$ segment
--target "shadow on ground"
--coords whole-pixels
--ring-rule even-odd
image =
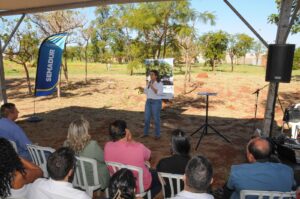
[[[170,146],[169,144],[171,132],[176,128],[180,128],[189,134],[193,132],[204,123],[205,117],[192,115],[181,114],[184,110],[177,106],[177,109],[169,108],[162,111],[161,118],[161,126],[162,137],[160,141],[156,141],[151,137],[145,139],[137,138],[143,133],[143,112],[138,112],[110,109],[109,107],[97,108],[90,108],[84,107],[73,106],[37,114],[44,120],[38,123],[29,123],[24,120],[31,115],[26,115],[19,119],[19,123],[33,142],[38,143],[43,146],[49,146],[55,148],[61,147],[66,138],[68,126],[72,120],[76,119],[83,116],[89,120],[91,128],[90,131],[92,138],[97,140],[103,148],[108,139],[108,124],[116,119],[122,119],[128,122],[128,127],[131,131],[135,139],[143,143],[152,150],[152,166],[156,165],[159,159],[170,154]],[[244,149],[253,131],[253,120],[247,119],[226,118],[218,117],[209,117],[209,123],[228,138],[231,140],[232,144],[226,142],[219,136],[210,132],[207,136],[204,137],[197,151],[193,150],[198,140],[199,135],[195,135],[191,138],[193,145],[192,155],[203,155],[209,158],[212,162],[214,166],[215,176],[214,186],[221,186],[226,181],[231,165],[245,162]],[[151,129],[153,133],[153,126]]]

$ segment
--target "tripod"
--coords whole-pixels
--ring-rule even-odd
[[[200,137],[197,144],[195,149],[197,150],[201,141],[204,136],[208,134],[208,128],[211,128],[214,132],[225,140],[229,143],[231,143],[229,139],[227,138],[212,126],[208,123],[208,114],[209,96],[215,96],[218,94],[216,93],[201,92],[197,94],[200,95],[206,96],[206,112],[205,123],[201,126],[194,132],[190,135],[192,136],[197,133],[199,132],[200,133]]]
[[[266,85],[258,89],[254,92],[251,94],[256,94],[255,109],[254,118],[253,131],[255,131],[256,127],[257,119],[256,121],[257,117],[258,101],[259,96],[259,92],[269,85],[270,84],[266,84]],[[281,102],[277,94],[276,98],[278,101],[282,111],[284,114],[284,110]]]

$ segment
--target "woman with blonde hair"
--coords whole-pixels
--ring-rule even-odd
[[[108,185],[110,177],[107,167],[105,163],[104,158],[103,151],[96,141],[91,139],[91,137],[89,133],[89,123],[86,119],[82,118],[80,119],[74,120],[69,126],[67,139],[64,144],[64,145],[69,147],[73,149],[78,156],[90,158],[94,159],[97,161],[97,165],[100,183],[101,183],[101,189],[105,189]],[[93,185],[93,181],[92,168],[90,167],[86,167],[86,172],[88,179],[88,183],[89,185]]]

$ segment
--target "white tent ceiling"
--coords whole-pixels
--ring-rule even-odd
[[[22,14],[41,12],[44,12],[56,10],[67,9],[87,7],[114,4],[132,3],[141,2],[169,1],[167,0],[0,0],[0,16],[4,16]]]

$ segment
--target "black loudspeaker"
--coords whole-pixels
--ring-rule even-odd
[[[270,44],[268,48],[268,57],[267,62],[266,79],[264,80],[271,82],[281,82],[288,83],[290,82],[292,69],[295,46],[294,44]]]

